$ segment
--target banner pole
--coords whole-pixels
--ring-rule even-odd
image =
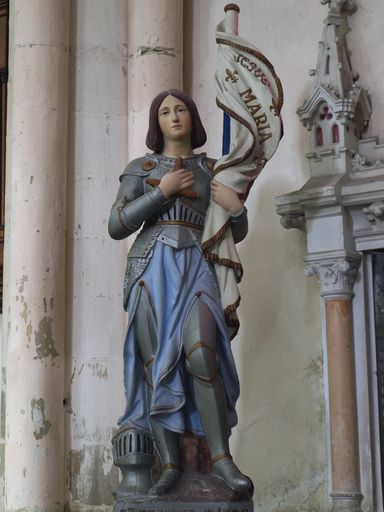
[[[240,9],[238,5],[233,3],[229,3],[224,7],[225,17],[225,32],[234,35],[238,35],[238,21]],[[230,117],[224,111],[223,116],[223,126],[222,149],[222,155],[229,154],[230,150]]]
[[[240,9],[238,5],[233,3],[229,3],[224,7],[225,17],[225,31],[234,35],[238,35],[238,20]]]

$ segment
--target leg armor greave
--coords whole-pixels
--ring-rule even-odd
[[[232,460],[229,450],[229,439],[226,398],[223,383],[219,371],[219,362],[216,347],[216,322],[209,308],[201,299],[197,299],[190,311],[184,330],[183,343],[186,354],[186,366],[193,378],[193,384],[196,406],[201,418],[210,450],[214,474],[225,481],[234,490],[240,492],[246,492],[251,486],[249,479],[242,474]]]
[[[153,365],[157,348],[156,319],[156,314],[150,292],[144,281],[139,281],[140,293],[137,305],[135,319],[135,328],[136,338],[144,368],[145,378],[147,384],[148,394],[148,402],[150,405],[153,386]],[[150,417],[150,422],[153,440],[162,465],[162,475],[159,481],[149,489],[149,494],[153,496],[165,494],[177,481],[181,475],[181,454],[179,440],[179,435],[164,428],[154,417]]]
[[[219,368],[217,352],[209,345],[202,341],[197,341],[189,350],[186,356],[186,365],[187,369],[192,376],[197,379],[208,384],[212,384],[215,380],[218,374]]]

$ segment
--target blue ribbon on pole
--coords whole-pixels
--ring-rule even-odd
[[[223,122],[223,128],[222,149],[222,155],[224,155],[229,154],[230,150],[230,116],[226,113],[224,111]]]

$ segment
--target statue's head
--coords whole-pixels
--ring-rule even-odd
[[[176,89],[171,89],[162,92],[155,97],[151,103],[149,115],[149,126],[146,141],[146,145],[152,150],[157,153],[161,153],[163,149],[164,139],[159,123],[159,109],[165,99],[169,96],[173,96],[182,102],[187,108],[190,114],[192,123],[191,138],[191,148],[194,149],[204,145],[206,141],[206,133],[201,121],[197,108],[193,100],[183,92]]]

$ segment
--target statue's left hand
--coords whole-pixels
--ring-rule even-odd
[[[211,185],[211,194],[213,201],[221,206],[225,209],[232,215],[238,215],[243,209],[243,204],[239,198],[237,192],[231,188],[226,186],[220,182],[216,180],[212,180]]]

